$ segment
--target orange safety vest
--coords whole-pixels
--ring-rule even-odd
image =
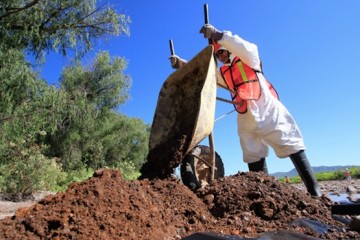
[[[251,68],[239,59],[241,58],[235,57],[232,62],[229,66],[225,65],[220,68],[220,72],[226,83],[228,88],[235,91],[238,94],[231,93],[232,101],[237,102],[237,105],[234,104],[235,109],[241,114],[246,113],[247,109],[247,104],[246,100],[258,100],[261,94],[261,89],[257,73],[258,72]],[[278,95],[276,91],[270,82],[266,80],[269,88],[273,96],[279,99]]]

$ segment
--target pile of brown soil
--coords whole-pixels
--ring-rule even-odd
[[[117,170],[98,170],[91,179],[72,184],[66,192],[50,195],[29,208],[19,209],[14,216],[6,218],[0,221],[0,239],[168,239],[181,239],[200,232],[211,232],[226,235],[234,235],[242,238],[258,237],[260,233],[268,232],[291,231],[313,237],[328,239],[360,239],[360,233],[349,230],[345,224],[333,220],[330,209],[331,201],[325,197],[319,198],[313,198],[303,191],[297,189],[290,185],[283,184],[273,177],[260,173],[241,173],[220,179],[195,193],[191,191],[176,178],[169,178],[162,180],[145,180],[125,181]],[[326,230],[318,232],[302,226],[298,220],[304,218],[314,220],[328,225]]]

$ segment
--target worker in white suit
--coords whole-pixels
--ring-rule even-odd
[[[226,88],[231,92],[232,99],[234,106],[238,113],[237,119],[238,133],[243,154],[243,161],[247,163],[250,171],[261,171],[268,173],[267,167],[265,159],[268,156],[269,146],[273,148],[276,154],[280,158],[290,157],[307,189],[310,194],[314,196],[321,196],[321,192],[317,180],[314,175],[309,162],[304,152],[306,148],[299,128],[292,116],[282,103],[279,101],[277,93],[271,84],[265,78],[262,72],[260,59],[257,46],[228,31],[220,31],[210,24],[206,24],[200,29],[200,33],[206,38],[211,39],[214,46],[214,51],[217,59],[224,64],[217,71],[217,82],[219,86]],[[187,62],[174,54],[170,59],[173,68],[179,68]]]

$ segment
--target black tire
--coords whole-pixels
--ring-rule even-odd
[[[210,164],[212,164],[211,153],[210,147],[201,145],[197,145],[189,154],[186,155],[181,164],[180,169],[181,178],[183,183],[192,190],[195,191],[200,188],[208,184],[211,180],[211,168],[201,160],[194,156],[195,155],[205,160]],[[214,179],[218,179],[219,178],[224,177],[224,166],[221,157],[215,151],[215,164],[217,169],[215,170]]]

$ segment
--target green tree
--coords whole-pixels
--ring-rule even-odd
[[[88,68],[83,67],[80,62],[81,57],[91,49],[96,39],[122,34],[129,34],[130,17],[117,13],[111,6],[101,5],[97,0],[89,1],[72,0],[66,1],[54,0],[44,1],[32,0],[34,1],[5,0],[0,2],[0,172],[0,191],[25,195],[34,190],[53,187],[57,183],[77,178],[69,175],[77,172],[87,176],[90,170],[105,166],[126,168],[129,176],[134,174],[130,171],[136,171],[144,160],[147,150],[148,127],[141,120],[129,118],[118,113],[117,108],[127,100],[132,79],[123,72],[126,67],[126,60],[119,58],[111,58],[107,52],[101,53],[96,57],[93,65]],[[65,57],[67,52],[74,50],[76,55],[75,64],[66,68],[61,75],[61,85],[59,89],[51,86],[34,71],[31,64],[26,60],[25,53],[35,55],[37,60],[45,60],[44,55],[51,51],[60,51]]]
[[[66,106],[78,106],[74,111],[68,111],[69,115],[63,115],[62,126],[53,136],[51,146],[53,146],[52,152],[57,152],[56,157],[62,159],[63,166],[67,169],[73,169],[82,166],[90,167],[94,169],[106,166],[116,167],[118,162],[134,162],[135,169],[138,170],[145,159],[147,151],[147,144],[149,132],[148,127],[140,119],[132,119],[117,113],[116,112],[117,107],[126,101],[131,82],[129,77],[123,73],[126,67],[126,62],[120,58],[113,58],[112,60],[107,52],[102,52],[97,55],[94,62],[90,67],[86,68],[79,63],[64,69],[61,76],[60,89],[68,94],[70,101]]]
[[[89,104],[93,104],[97,111],[101,112],[115,110],[121,104],[125,103],[129,96],[128,91],[131,85],[131,78],[123,73],[127,66],[126,62],[123,58],[115,57],[112,60],[108,52],[102,52],[97,55],[93,64],[88,68],[83,67],[77,60],[75,65],[65,68],[60,79],[61,87],[67,92],[75,96],[79,94],[83,95]]]
[[[110,166],[118,167],[117,163],[128,162],[132,162],[136,170],[139,170],[145,161],[148,150],[148,139],[149,135],[150,127],[149,125],[145,125],[141,119],[132,118],[122,115],[117,115],[113,114],[104,124],[104,129],[98,139],[102,139],[103,143],[107,150],[106,151],[105,160],[107,165]]]
[[[20,50],[14,49],[10,49],[6,51],[0,48],[0,100],[0,122],[6,121],[10,119],[10,116],[18,106],[29,100],[29,98],[33,98],[34,94],[37,90],[38,81],[37,76],[34,72],[32,72],[25,60],[24,55]]]
[[[123,14],[118,14],[111,6],[105,5],[101,5],[101,1],[91,0],[87,1],[77,0],[49,0],[45,1],[33,0],[2,0],[0,4],[0,45],[9,48],[22,49],[35,54],[38,58],[43,57],[46,52],[54,50],[59,51],[65,55],[69,49],[75,49],[80,56],[90,50],[95,39],[112,35],[129,34],[128,24],[131,18]]]

